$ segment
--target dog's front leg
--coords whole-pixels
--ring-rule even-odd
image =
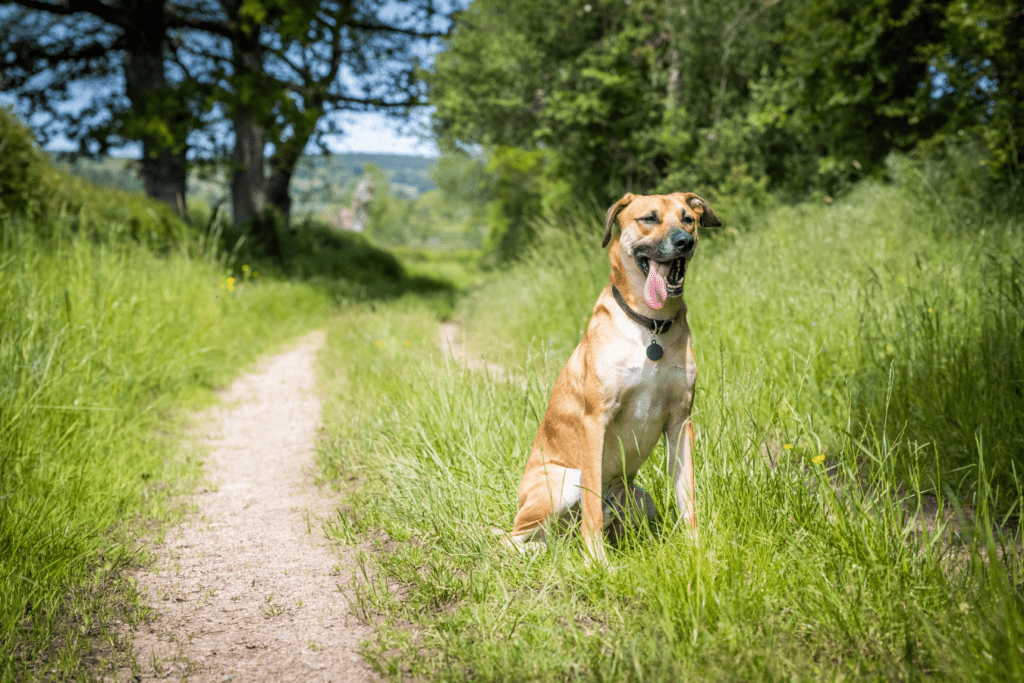
[[[595,562],[601,565],[607,565],[604,542],[602,498],[603,491],[602,476],[604,430],[598,419],[585,419],[584,424],[584,461],[581,474],[581,487],[582,491],[581,506],[582,519],[581,532],[588,554],[588,563]]]
[[[673,484],[676,501],[681,515],[692,531],[695,542],[698,538],[698,532],[695,501],[694,468],[693,456],[695,443],[693,429],[689,411],[680,411],[679,416],[673,416],[665,432],[667,446],[668,468]]]

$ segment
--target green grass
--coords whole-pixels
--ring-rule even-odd
[[[223,262],[191,237],[162,248],[158,257],[145,242],[115,237],[132,228],[103,223],[106,238],[84,229],[75,215],[45,219],[0,218],[0,574],[0,680],[81,679],[103,668],[102,658],[124,650],[111,624],[118,619],[134,624],[146,613],[123,571],[140,553],[140,540],[174,512],[174,496],[198,474],[198,461],[185,459],[177,450],[184,406],[200,405],[255,356],[324,320],[330,304],[326,295],[309,287],[265,278],[230,282]]]
[[[449,282],[459,291],[466,291],[483,285],[488,276],[481,267],[482,254],[480,250],[465,249],[443,250],[425,247],[395,247],[393,252],[401,261],[410,275],[436,279]]]
[[[686,297],[700,371],[699,386],[715,395],[762,364],[769,392],[760,394],[756,406],[744,401],[744,410],[766,410],[781,399],[800,421],[806,436],[826,441],[838,430],[880,430],[902,450],[900,461],[925,467],[933,478],[939,474],[930,455],[925,462],[916,457],[920,446],[933,445],[944,473],[960,472],[965,488],[976,489],[977,442],[983,443],[995,482],[1013,500],[1015,473],[1024,461],[1024,277],[1018,255],[1024,252],[1024,221],[996,217],[988,226],[972,214],[973,225],[951,221],[950,208],[896,187],[866,184],[839,204],[776,209],[742,236],[702,241],[689,273]],[[600,249],[599,225],[589,217],[565,232],[549,229],[531,261],[485,287],[465,307],[469,345],[488,349],[494,360],[515,368],[537,363],[540,358],[566,359],[578,342],[597,294],[607,281],[607,254]],[[546,378],[553,381],[562,364],[554,361]],[[795,440],[797,433],[779,433],[776,439]]]
[[[673,524],[676,512],[657,453],[639,474],[667,521],[660,528],[640,533],[610,554],[612,572],[585,568],[578,534],[524,557],[500,551],[486,527],[512,524],[519,478],[554,379],[577,341],[608,270],[597,216],[546,234],[532,258],[481,288],[464,307],[469,343],[528,379],[527,388],[444,364],[438,351],[434,313],[411,302],[347,312],[331,328],[324,362],[328,431],[321,453],[325,477],[351,482],[348,501],[332,524],[335,536],[359,547],[363,571],[355,578],[357,613],[378,627],[363,653],[392,678],[500,680],[1017,680],[1024,676],[1024,608],[1018,516],[1022,505],[1019,412],[986,401],[1013,400],[1020,385],[1019,254],[1024,241],[1019,222],[973,229],[951,224],[944,210],[897,187],[865,185],[836,205],[778,209],[743,235],[703,241],[687,281],[687,297],[700,371],[696,404],[700,546]],[[952,409],[965,434],[936,431]]]

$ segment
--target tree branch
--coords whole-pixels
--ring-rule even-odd
[[[401,28],[387,25],[368,22],[351,21],[345,23],[345,27],[371,31],[397,33],[413,37],[422,38],[435,38],[446,37],[450,35],[450,30],[443,32],[423,32],[412,29]]]
[[[343,102],[349,104],[354,104],[385,108],[399,108],[413,106],[420,106],[424,103],[415,97],[399,102],[388,102],[379,98],[359,98],[341,95],[330,95],[329,98],[332,103]]]
[[[116,9],[96,0],[62,0],[58,3],[52,3],[41,0],[12,0],[13,3],[29,9],[64,16],[69,16],[80,13],[91,14],[111,24],[124,28],[128,28],[130,23],[126,15],[115,10]]]
[[[270,52],[292,69],[303,81],[304,86],[308,85],[315,80],[308,68],[295,63],[287,54],[287,45],[284,49],[270,50]]]
[[[227,23],[208,19],[185,17],[173,12],[168,12],[166,15],[167,27],[173,29],[187,29],[203,31],[221,37],[230,39],[233,35],[232,29]]]

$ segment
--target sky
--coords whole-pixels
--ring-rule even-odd
[[[412,131],[413,125],[407,123],[403,124],[378,113],[349,113],[342,116],[344,135],[331,137],[326,141],[331,153],[367,152],[401,154],[434,157],[439,156],[438,148],[433,140],[423,138]],[[68,140],[61,141],[57,140],[47,146],[46,151],[54,152],[74,150],[75,146]],[[112,150],[113,156],[138,158],[140,151],[136,144],[117,150]],[[7,94],[0,92],[0,106],[10,106],[14,104],[14,98]]]
[[[350,114],[344,117],[347,134],[342,138],[329,140],[327,144],[333,153],[358,152],[372,152],[417,155],[435,157],[439,155],[437,147],[433,140],[424,140],[401,129],[395,122],[380,114],[367,113],[365,114]]]

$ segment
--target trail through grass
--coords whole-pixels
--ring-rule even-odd
[[[330,375],[324,473],[356,484],[335,525],[335,535],[366,550],[357,611],[379,625],[365,652],[385,674],[441,680],[814,680],[951,678],[957,680],[1012,680],[1024,677],[1024,620],[1019,529],[1014,521],[1021,508],[1019,426],[1010,412],[950,441],[936,438],[933,425],[951,416],[942,406],[949,395],[978,396],[978,376],[1008,401],[1020,385],[1017,307],[1021,226],[1008,224],[996,233],[956,235],[894,188],[867,185],[837,207],[779,209],[751,234],[702,243],[686,286],[700,372],[696,405],[700,546],[679,528],[660,450],[640,472],[640,483],[652,494],[666,522],[629,540],[610,556],[613,571],[587,570],[577,535],[523,556],[501,552],[486,527],[511,525],[519,477],[555,377],[578,340],[608,269],[596,219],[556,234],[528,262],[484,287],[465,308],[470,347],[527,377],[527,388],[445,363],[436,345],[435,315],[412,302],[350,311],[332,326],[324,369]],[[979,343],[987,334],[1008,360],[993,368]],[[921,383],[928,371],[959,364],[971,371]],[[939,303],[947,313],[936,327],[922,324]],[[966,405],[957,411],[985,412],[992,406]]]
[[[59,220],[41,227],[28,220],[0,218],[0,613],[0,680],[83,678],[95,663],[96,651],[115,652],[120,648],[110,622],[139,620],[145,613],[121,571],[140,552],[138,538],[167,517],[174,493],[198,473],[198,463],[185,460],[176,450],[183,406],[208,401],[211,391],[260,353],[323,320],[328,309],[327,297],[308,287],[282,282],[233,277],[216,258],[198,251],[196,242],[187,239],[159,258],[143,243],[99,241]]]

